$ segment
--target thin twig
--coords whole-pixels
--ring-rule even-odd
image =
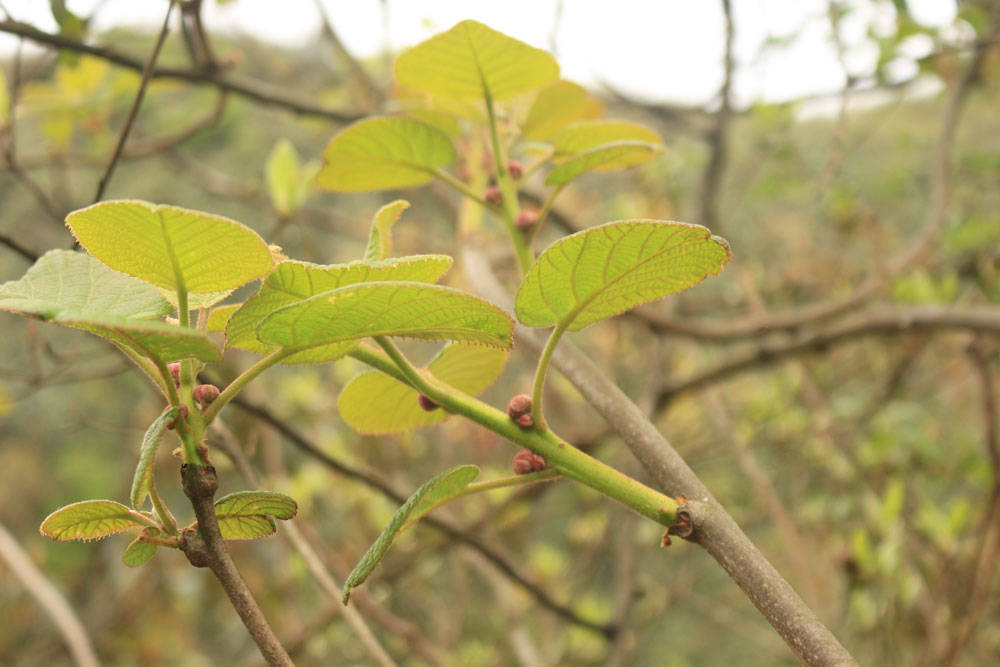
[[[99,181],[93,202],[99,202],[103,198],[105,190],[121,157],[126,141],[137,116],[143,100],[154,69],[169,31],[169,24],[174,4],[173,0],[168,5],[163,23],[152,52],[142,71],[142,75],[139,87],[119,136],[113,153]]]

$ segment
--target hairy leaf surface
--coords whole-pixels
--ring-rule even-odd
[[[437,129],[412,118],[400,117],[374,117],[352,124],[334,136],[323,153],[324,164],[317,176],[317,184],[329,190],[344,192],[359,192],[418,186],[428,183],[434,178],[434,170],[450,165],[457,156],[449,137]]]
[[[250,228],[228,218],[173,206],[158,205],[138,200],[119,200],[102,202],[70,213],[65,220],[78,241],[92,255],[114,269],[137,277],[164,289],[175,291],[182,285],[191,293],[207,293],[233,289],[262,276],[272,268],[273,260],[267,244]]]
[[[563,186],[588,171],[606,171],[623,169],[641,164],[663,152],[663,147],[660,145],[636,141],[620,141],[602,145],[574,156],[555,167],[547,176],[545,181],[546,185]]]
[[[658,299],[693,286],[709,275],[717,275],[732,257],[728,244],[704,227],[683,223],[646,220],[633,220],[608,223],[563,238],[546,249],[527,273],[516,297],[515,308],[518,319],[528,326],[541,327],[563,325],[571,331],[579,330],[592,323],[620,313],[647,301]]]
[[[424,411],[418,404],[418,391],[386,374],[376,371],[366,371],[356,377],[343,389],[338,400],[338,408],[343,419],[358,432],[369,434],[389,434],[444,422],[451,414],[443,410]],[[470,395],[476,395],[493,383],[503,369],[507,356],[506,351],[488,347],[463,343],[451,343],[443,348],[425,367],[434,377]]]
[[[87,500],[65,506],[51,513],[42,523],[40,529],[41,534],[59,541],[100,539],[135,526],[152,526],[153,522],[122,504],[108,500]]]
[[[570,124],[560,133],[555,142],[554,149],[556,157],[567,157],[588,151],[602,145],[617,142],[634,141],[663,146],[663,141],[659,134],[650,128],[639,124],[625,121],[605,120],[592,120]]]
[[[135,471],[130,494],[130,501],[133,508],[140,509],[148,495],[155,491],[155,484],[153,475],[155,463],[155,454],[158,444],[163,432],[169,423],[174,420],[178,413],[178,408],[172,407],[161,414],[150,426],[144,435],[141,446],[139,462]]]
[[[275,492],[261,491],[242,491],[225,496],[215,502],[215,513],[219,523],[220,531],[224,539],[253,539],[273,534],[276,530],[274,518],[285,520],[293,518],[297,512],[297,504],[292,498]]]
[[[373,217],[369,240],[365,251],[364,260],[370,262],[383,260],[389,257],[392,251],[392,241],[391,228],[399,219],[403,211],[410,207],[410,202],[403,200],[396,200],[380,208]]]
[[[348,602],[351,590],[363,583],[383,558],[398,534],[411,516],[421,506],[428,508],[455,494],[474,480],[478,476],[479,468],[471,465],[462,465],[439,474],[418,488],[396,512],[386,527],[352,571],[345,582],[343,599],[344,605]]]

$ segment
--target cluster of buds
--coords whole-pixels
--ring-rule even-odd
[[[440,406],[424,394],[418,394],[418,406],[425,411],[429,412],[439,408]]]
[[[526,429],[530,428],[535,424],[531,413],[532,409],[532,398],[524,393],[513,397],[508,404],[507,412],[509,417],[513,420],[517,422],[522,429]]]
[[[545,459],[525,448],[518,451],[514,456],[512,462],[513,472],[518,475],[522,475],[543,470],[547,467]]]

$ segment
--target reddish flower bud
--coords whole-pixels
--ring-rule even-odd
[[[484,198],[486,202],[494,206],[500,206],[502,203],[502,194],[500,188],[494,185],[487,188],[484,194]]]
[[[180,387],[180,378],[181,366],[180,362],[173,362],[167,364],[167,368],[169,372],[173,379],[175,386]]]
[[[529,414],[524,414],[517,418],[517,423],[522,429],[526,429],[530,428],[534,426],[534,421],[532,416],[529,412]]]
[[[516,180],[520,179],[524,173],[524,169],[523,165],[520,161],[514,160],[510,160],[507,166],[508,172],[511,177]]]
[[[543,457],[535,454],[527,449],[521,449],[513,456],[512,465],[514,473],[518,475],[528,474],[528,473],[540,471],[546,468],[546,463]]]
[[[194,388],[193,393],[193,397],[200,405],[205,406],[209,405],[217,399],[221,391],[215,385],[207,384],[202,384]]]
[[[430,412],[441,407],[425,395],[419,393],[418,398],[418,403],[422,410]]]
[[[508,405],[507,412],[510,418],[516,421],[522,416],[531,413],[532,405],[532,400],[531,396],[524,394],[513,396]]]
[[[534,227],[538,220],[538,212],[533,210],[522,210],[518,215],[513,224],[519,229],[523,231],[529,231]]]
[[[166,428],[169,430],[175,429],[179,420],[183,421],[187,420],[189,414],[189,410],[187,404],[181,404],[179,407],[178,412],[174,419],[167,424]]]

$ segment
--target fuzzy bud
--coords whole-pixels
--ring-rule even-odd
[[[529,231],[534,227],[538,220],[538,212],[530,209],[520,211],[514,222],[515,227],[525,232]]]
[[[176,416],[172,421],[168,423],[166,427],[168,430],[172,430],[176,428],[178,421],[186,421],[189,414],[189,410],[187,404],[181,404],[179,407],[178,412]]]
[[[534,421],[532,416],[529,412],[529,414],[524,414],[520,416],[516,420],[519,426],[523,429],[528,429],[534,426]]]
[[[484,194],[485,201],[491,205],[496,206],[500,206],[502,203],[502,192],[498,186],[493,185],[487,188]]]
[[[510,177],[516,180],[520,179],[524,173],[524,169],[523,164],[519,161],[515,160],[511,160],[508,162],[507,169]]]
[[[194,388],[193,395],[194,399],[203,407],[209,405],[217,399],[221,391],[215,385],[207,384],[202,384]]]
[[[167,364],[167,368],[175,384],[178,388],[180,385],[180,378],[181,366],[180,362],[173,362]]]
[[[421,408],[425,411],[429,412],[439,408],[440,406],[424,394],[418,394],[418,403]]]
[[[520,475],[541,471],[547,467],[547,465],[544,458],[535,454],[527,449],[520,449],[514,456],[512,462],[513,470],[515,474]]]
[[[520,394],[513,397],[508,404],[507,412],[510,418],[516,421],[522,416],[531,413],[532,405],[532,397],[526,394]]]

